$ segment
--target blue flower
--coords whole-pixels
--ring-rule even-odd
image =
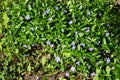
[[[72,24],[74,22],[71,20],[70,19],[69,24]]]
[[[69,77],[69,73],[67,72],[66,71],[65,76]]]
[[[54,46],[54,44],[50,44],[50,47],[53,48]]]
[[[89,32],[90,30],[90,28],[88,27],[86,27],[86,32]]]
[[[28,48],[28,46],[24,44],[23,46],[24,48]]]
[[[72,46],[72,50],[75,50],[76,48],[76,46]]]
[[[52,17],[47,19],[50,21],[53,21]]]
[[[91,14],[92,13],[88,12],[87,15],[90,16]]]
[[[75,36],[79,35],[78,34],[77,30],[75,33]]]
[[[106,58],[106,63],[108,64],[110,62],[110,58]]]
[[[73,65],[70,70],[73,72],[76,71],[75,67]]]
[[[75,46],[75,42],[73,40],[71,44],[73,46]]]
[[[46,41],[46,44],[50,45],[52,43],[50,41]]]
[[[100,41],[98,41],[97,44],[98,46],[100,43]]]
[[[60,62],[60,57],[55,57],[56,62]]]
[[[56,5],[55,8],[54,6],[55,10],[59,10],[59,9]]]
[[[91,75],[93,77],[97,74],[94,72],[92,72]]]
[[[93,51],[94,49],[93,48],[89,48],[89,51]]]
[[[80,65],[80,62],[76,62],[76,65]]]
[[[25,18],[26,20],[30,20],[30,15],[26,15]]]
[[[46,15],[50,12],[50,8],[49,10],[48,7],[46,11],[44,11],[44,15]]]
[[[50,11],[51,10],[47,8],[46,13],[48,14]]]
[[[110,25],[108,22],[107,24],[108,28]]]
[[[67,10],[64,10],[64,13],[67,13]]]
[[[109,32],[104,33],[107,35],[105,36],[109,36]]]
[[[31,31],[34,31],[34,28],[30,28]]]
[[[85,44],[83,43],[80,44],[81,47],[85,47]]]
[[[32,44],[33,48],[36,44]]]
[[[87,64],[88,69],[92,68],[91,67],[91,65]]]

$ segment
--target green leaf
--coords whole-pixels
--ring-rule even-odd
[[[99,78],[100,77],[96,76],[92,79],[95,80],[99,80]]]
[[[30,74],[31,70],[31,65],[30,62],[27,68],[28,73]]]
[[[100,74],[101,70],[100,69],[96,69],[96,73],[99,74]]]
[[[2,24],[0,22],[0,33],[2,33]]]
[[[95,32],[95,30],[96,26],[92,26],[91,30],[93,31],[91,32]]]
[[[63,52],[63,54],[62,52],[63,56],[68,58],[72,55],[71,54],[67,52]]]
[[[103,38],[103,46],[102,44],[103,48],[107,51],[105,52],[108,52],[109,54],[110,50],[108,46],[105,38]]]
[[[9,23],[9,18],[5,12],[4,12],[2,17],[3,19],[3,24],[6,25],[7,25],[8,21]]]
[[[111,69],[108,65],[106,68],[106,72],[107,72],[106,76],[109,76],[110,74]]]
[[[96,77],[95,75],[94,80],[99,80],[99,75],[101,71],[100,69],[96,69]]]
[[[17,68],[18,73],[22,72],[20,71],[20,67]]]
[[[15,49],[15,52],[18,53],[19,53],[19,49]]]
[[[107,39],[103,38],[103,44],[106,45],[106,40]]]
[[[43,56],[42,59],[42,65],[44,66],[46,61],[47,61],[45,56]]]

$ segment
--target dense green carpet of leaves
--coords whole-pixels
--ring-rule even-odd
[[[120,66],[119,60],[120,60],[120,20],[120,10],[119,5],[115,7],[114,3],[110,2],[107,0],[95,0],[97,1],[89,0],[64,0],[62,1],[52,0],[1,0],[0,5],[0,63],[0,79],[5,80],[85,80],[89,79],[100,80],[119,80]]]

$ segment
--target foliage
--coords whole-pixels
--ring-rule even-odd
[[[120,79],[119,75],[120,71],[119,67],[120,67],[119,59],[120,47],[120,38],[119,9],[113,4],[106,0],[62,0],[34,0],[34,2],[31,0],[4,0],[0,2],[0,8],[1,6],[0,13],[1,16],[0,31],[0,79],[5,80],[17,79],[20,80],[24,79],[27,80],[56,80],[68,80],[66,79],[75,80],[82,80],[89,79],[100,80],[105,79],[109,80]]]

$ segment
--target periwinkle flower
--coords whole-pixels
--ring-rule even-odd
[[[67,10],[64,10],[64,13],[67,13]]]
[[[87,29],[86,32],[89,32],[91,30]]]
[[[52,17],[47,19],[50,21],[53,21]]]
[[[75,50],[76,48],[76,46],[72,46],[72,50]]]
[[[36,44],[32,44],[33,47],[37,45]]]
[[[50,41],[46,41],[46,44],[50,45],[52,43]]]
[[[69,73],[67,71],[65,74],[66,77],[69,77]]]
[[[89,51],[93,51],[94,50],[91,46],[91,48],[89,48]]]
[[[79,67],[80,63],[81,62],[76,62],[76,66],[77,64]]]
[[[56,5],[55,8],[54,6],[55,10],[59,10],[59,9]]]
[[[79,35],[78,34],[77,30],[75,33],[75,36]]]
[[[94,72],[92,72],[91,75],[93,77],[97,74]]]
[[[97,44],[98,46],[100,43],[100,41],[98,41]]]
[[[83,43],[80,44],[81,47],[85,47],[85,44]]]
[[[46,13],[48,14],[50,11],[51,10],[47,8]]]
[[[60,62],[60,57],[58,56],[59,57],[55,57],[55,61],[58,62]]]
[[[79,10],[82,10],[83,6],[82,8],[82,4],[79,8]]]
[[[25,18],[26,20],[30,20],[30,15],[26,15]]]
[[[72,66],[70,70],[73,72],[76,70],[74,66]]]
[[[90,16],[91,14],[92,13],[88,12],[87,15]]]
[[[48,7],[46,11],[44,11],[44,15],[46,15],[50,12],[50,8],[49,10]]]
[[[75,42],[73,40],[71,44],[73,46],[75,46]]]
[[[31,31],[34,31],[34,28],[30,28]]]
[[[90,30],[90,28],[88,27],[86,27],[86,32],[89,32]]]
[[[71,20],[70,19],[69,24],[73,24],[73,21]]]
[[[104,33],[107,35],[105,36],[109,36],[109,32]]]
[[[28,48],[28,46],[24,44],[23,46],[24,48]]]
[[[106,58],[106,63],[108,64],[110,62],[110,58]]]
[[[50,47],[53,48],[54,46],[54,44],[50,44]]]
[[[110,25],[108,22],[107,24],[108,28]]]
[[[87,64],[88,69],[92,68],[91,67],[91,65]]]

